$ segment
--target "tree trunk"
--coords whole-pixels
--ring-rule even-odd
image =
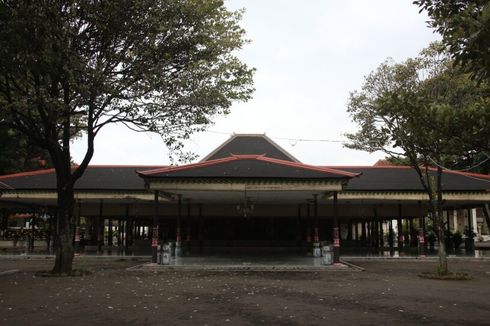
[[[490,232],[490,209],[489,204],[484,204],[482,208],[485,218],[489,232]]]
[[[70,274],[72,271],[72,266],[74,254],[73,241],[74,223],[73,219],[74,195],[73,184],[64,178],[59,172],[57,181],[58,185],[57,192],[58,197],[57,204],[57,227],[55,249],[56,256],[54,268],[53,268],[52,272],[58,274]],[[68,169],[68,173],[70,173],[70,169]]]
[[[443,213],[442,174],[442,169],[439,165],[437,168],[437,179],[436,194],[437,196],[435,214],[435,224],[437,227],[439,245],[438,249],[439,263],[437,271],[439,275],[448,275],[448,265],[446,249],[445,242],[445,230],[444,226]]]
[[[440,275],[447,275],[448,273],[448,265],[446,249],[445,243],[444,232],[444,228],[439,225],[438,228],[438,259],[439,257],[438,264],[437,273]],[[439,218],[441,217],[436,217]]]

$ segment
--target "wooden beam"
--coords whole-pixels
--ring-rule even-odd
[[[322,192],[329,191],[342,191],[342,182],[340,181],[309,182],[303,181],[297,181],[279,182],[275,181],[269,182],[244,181],[230,182],[182,182],[160,181],[150,181],[147,187],[151,190],[161,190],[169,192],[190,191],[237,191],[241,192],[246,191],[314,191]]]

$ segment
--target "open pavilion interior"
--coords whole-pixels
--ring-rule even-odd
[[[302,163],[266,136],[262,134],[235,134],[198,163],[178,166],[89,166],[76,185],[74,244],[80,253],[106,253],[132,255],[155,255],[156,245],[169,242],[177,244],[177,256],[204,256],[208,254],[241,254],[261,255],[266,253],[308,256],[318,255],[317,249],[325,244],[332,244],[336,260],[340,255],[359,254],[381,254],[385,251],[409,252],[424,255],[430,240],[427,233],[430,223],[426,194],[415,171],[411,167],[387,165],[363,166],[314,166]],[[47,248],[52,245],[50,238],[56,227],[56,178],[53,168],[36,171],[0,176],[0,208],[2,231],[6,231],[12,217],[31,217],[31,225],[44,225],[47,232]],[[444,206],[448,230],[463,232],[467,229],[481,234],[482,223],[477,220],[477,210],[490,201],[490,176],[446,170],[443,174]]]

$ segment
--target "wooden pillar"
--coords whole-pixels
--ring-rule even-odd
[[[384,235],[383,224],[383,220],[379,220],[379,244],[381,249],[385,248],[384,247]]]
[[[361,241],[363,242],[363,246],[365,245],[367,240],[366,231],[366,222],[367,221],[363,220],[361,222]]]
[[[400,204],[398,204],[398,209],[397,228],[398,247],[399,249],[403,248],[404,243],[404,239],[402,225],[402,205]]]
[[[445,210],[444,212],[443,210],[443,217],[445,214],[446,218],[447,228],[448,233],[451,232],[449,211]]]
[[[471,208],[470,207],[467,211],[468,227],[468,234],[467,236],[468,246],[467,250],[471,252],[474,251],[474,237],[475,229],[476,225],[473,225],[473,213]]]
[[[306,202],[306,220],[307,222],[306,233],[307,251],[310,252],[312,239],[311,236],[311,229],[310,225],[311,223],[310,216],[311,218],[310,209],[310,204],[308,199]]]
[[[415,242],[414,244],[414,237],[413,228],[414,230],[413,223],[413,218],[409,218],[409,234],[410,238],[409,243],[411,248],[412,247],[417,243]]]
[[[354,232],[355,240],[358,241],[359,239],[359,222],[357,221],[355,221],[354,226],[355,227]]]
[[[366,223],[367,231],[367,243],[368,247],[371,247],[372,245],[372,221],[368,220]]]
[[[152,263],[157,263],[158,245],[158,236],[159,232],[158,231],[159,209],[159,192],[157,189],[154,194],[154,211],[152,227],[152,238],[151,242],[152,252]]]
[[[133,228],[134,224],[133,220],[130,220],[129,213],[129,205],[126,205],[125,212],[125,218],[123,222],[122,221],[121,238],[121,243],[124,247],[125,251],[127,251],[128,250],[130,245],[132,245],[134,236],[133,232]]]
[[[6,232],[8,229],[8,214],[6,209],[2,209],[2,213],[1,226],[2,236],[5,236]]]
[[[109,247],[112,247],[113,243],[113,221],[110,217],[108,220],[108,240],[107,242]]]
[[[418,202],[419,217],[419,221],[418,242],[418,252],[420,257],[425,257],[425,246],[426,242],[425,235],[425,216],[422,210],[422,206],[421,201]]]
[[[199,252],[202,253],[203,253],[204,232],[205,225],[203,216],[202,211],[202,204],[199,204],[198,217],[199,215],[199,228],[198,232],[199,246]]]
[[[373,211],[373,242],[374,248],[377,252],[379,249],[379,223],[377,214],[377,210],[376,206],[374,206]]]
[[[314,242],[313,249],[313,256],[316,257],[321,257],[321,253],[320,242],[319,234],[318,205],[317,194],[313,195],[314,221],[314,229],[313,238]]]
[[[182,207],[182,196],[180,193],[178,196],[178,213],[176,227],[176,236],[175,255],[176,257],[180,257],[182,255],[181,248],[181,227]]]
[[[313,204],[314,212],[314,220],[315,218],[314,225],[314,242],[318,244],[318,249],[319,247],[319,240],[320,242],[319,235],[319,230],[318,211],[318,205],[317,194],[314,194]]]
[[[118,219],[117,220],[117,246],[121,248],[122,229],[122,222],[120,218]]]
[[[191,203],[189,198],[187,201],[187,219],[186,238],[186,255],[190,255],[191,247],[191,230],[192,232],[191,226],[192,222],[191,217]]]
[[[96,229],[97,245],[97,249],[100,254],[102,251],[104,230],[103,209],[103,202],[101,199],[99,206],[99,214],[96,220]]]
[[[347,223],[348,231],[347,235],[347,239],[348,241],[352,241],[353,239],[353,234],[352,230],[353,228],[353,224],[351,219],[349,219]]]
[[[301,253],[302,251],[302,243],[303,241],[301,219],[301,204],[298,204],[297,211],[296,227],[297,237],[296,235],[297,240],[297,244],[298,252]]]
[[[82,202],[78,201],[78,211],[76,216],[75,217],[75,226],[74,243],[74,247],[75,253],[79,253],[80,251],[80,228],[81,208],[81,203]]]
[[[389,227],[388,234],[388,244],[390,248],[390,251],[393,251],[394,247],[394,234],[393,225],[393,221],[391,218],[388,223],[388,229]]]
[[[334,245],[333,243],[334,251],[334,263],[340,263],[340,240],[339,219],[338,198],[338,194],[335,190],[333,196],[334,220],[333,235]]]

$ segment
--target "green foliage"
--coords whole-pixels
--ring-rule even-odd
[[[461,64],[466,71],[471,73],[474,78],[479,81],[490,81],[490,2],[486,0],[456,1],[436,0],[416,0],[415,4],[427,12],[430,18],[429,25],[442,35],[444,44],[448,49],[455,60],[455,64]]]
[[[461,158],[474,158],[486,155],[490,146],[490,100],[488,96],[490,89],[486,83],[479,84],[469,79],[467,75],[452,67],[452,62],[446,52],[440,52],[439,44],[434,44],[415,58],[409,59],[402,63],[395,63],[389,60],[385,62],[367,77],[361,90],[350,94],[348,110],[352,118],[359,126],[358,133],[346,135],[352,142],[346,146],[371,152],[381,150],[394,157],[392,161],[413,165],[429,166],[436,163],[451,167],[461,162]],[[425,180],[427,187],[431,187],[428,173]]]
[[[432,250],[434,247],[434,245],[437,240],[437,238],[434,232],[433,233],[432,231],[427,234],[427,240],[429,244],[429,246]]]
[[[8,128],[0,123],[0,175],[6,174],[52,167],[49,155],[47,151],[35,146],[30,145],[25,136],[14,130]]]
[[[445,242],[446,250],[449,251],[453,249],[453,233],[450,231],[446,230],[445,232],[445,236],[444,240]]]
[[[153,131],[161,134],[167,146],[175,150],[181,149],[181,139],[188,138],[191,133],[205,128],[216,115],[228,113],[232,102],[248,100],[253,92],[252,81],[253,71],[237,59],[234,53],[246,43],[245,32],[238,24],[242,12],[229,12],[221,0],[191,1],[169,0],[79,1],[58,1],[38,2],[13,0],[0,2],[0,120],[26,135],[34,144],[49,150],[55,161],[62,158],[67,162],[71,136],[81,133],[87,134],[87,162],[91,157],[94,137],[104,125],[118,122],[138,131]]]
[[[456,230],[453,234],[452,238],[455,250],[458,250],[463,241],[463,238],[461,232],[457,231]]]

